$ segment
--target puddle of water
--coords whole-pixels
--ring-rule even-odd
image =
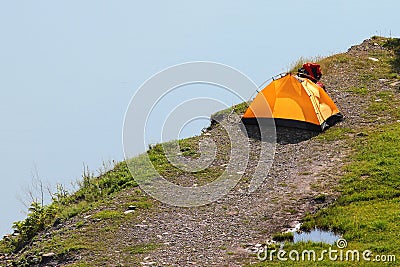
[[[294,243],[299,242],[305,242],[309,241],[318,243],[320,242],[329,244],[333,245],[337,240],[341,238],[341,236],[334,233],[335,232],[321,230],[319,229],[315,229],[309,232],[293,232],[294,236]]]

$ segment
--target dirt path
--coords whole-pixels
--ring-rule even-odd
[[[278,128],[278,142],[274,162],[263,184],[256,192],[249,194],[244,183],[240,183],[231,193],[214,203],[202,207],[192,208],[179,208],[161,205],[156,213],[144,214],[139,217],[142,222],[140,227],[128,222],[118,234],[118,240],[125,244],[142,243],[162,243],[161,247],[141,257],[142,265],[165,266],[241,266],[242,264],[256,261],[245,248],[253,246],[258,243],[263,243],[275,233],[295,226],[307,212],[312,212],[334,200],[337,195],[332,189],[336,185],[349,150],[344,141],[325,142],[311,136],[307,132],[289,131]],[[355,75],[351,64],[332,63],[329,72],[324,78],[329,93],[346,117],[345,121],[334,127],[349,127],[356,128],[359,124],[371,123],[370,118],[361,115],[366,113],[366,106],[369,101],[362,97],[346,92],[349,88],[362,86],[359,77]],[[381,51],[381,47],[369,40],[358,46],[352,47],[346,55],[359,60],[367,59],[371,51]],[[326,203],[319,203],[314,199],[321,194],[327,195]],[[386,88],[382,80],[376,84],[368,84],[372,88]],[[258,141],[252,140],[252,150],[257,152]]]
[[[378,54],[384,50],[372,40],[367,40],[360,45],[352,47],[347,53],[335,56],[334,60],[325,60],[329,70],[323,78],[329,94],[344,115],[346,120],[333,127],[340,129],[352,128],[352,133],[346,133],[350,139],[333,138],[327,141],[309,132],[279,128],[277,132],[278,142],[276,146],[275,156],[271,170],[267,164],[263,166],[264,182],[254,193],[247,193],[248,181],[258,162],[257,154],[260,148],[261,142],[255,139],[249,139],[252,153],[244,178],[228,195],[213,203],[204,206],[189,208],[181,208],[169,206],[160,203],[151,209],[138,212],[133,220],[125,221],[108,242],[108,255],[95,255],[89,251],[80,251],[67,261],[55,263],[57,265],[74,262],[81,259],[91,262],[90,258],[103,257],[107,258],[108,266],[133,266],[126,253],[120,253],[133,245],[157,244],[154,249],[129,256],[140,266],[239,266],[258,261],[249,251],[254,245],[265,243],[274,233],[294,227],[307,212],[312,212],[334,201],[338,195],[334,188],[342,174],[347,155],[351,152],[348,143],[359,134],[357,129],[382,122],[388,118],[368,114],[368,106],[371,102],[370,95],[379,91],[396,90],[389,85],[394,82],[389,79],[369,79],[369,75],[373,75],[375,60],[368,61],[372,54]],[[208,133],[218,144],[229,142],[218,127],[214,127]],[[118,195],[113,201],[115,208],[120,207],[129,200],[129,191]],[[362,95],[349,92],[353,89],[365,87],[367,94]],[[73,218],[67,225],[74,226],[80,218]],[[212,164],[223,166],[224,162],[217,161]],[[325,194],[325,198],[318,197]]]
[[[272,234],[295,226],[306,212],[311,212],[316,210],[320,204],[316,204],[313,198],[323,193],[332,196],[331,185],[335,183],[337,172],[333,171],[340,163],[346,153],[338,149],[332,150],[332,147],[340,147],[339,143],[321,147],[316,141],[309,140],[296,144],[278,145],[274,164],[264,184],[254,193],[249,193],[240,185],[228,195],[216,202],[202,207],[190,208],[180,208],[161,205],[158,212],[140,216],[141,222],[139,227],[136,223],[127,223],[116,239],[125,244],[142,243],[159,243],[163,244],[160,248],[142,257],[142,262],[150,265],[171,266],[239,266],[250,257],[249,251],[243,248],[253,246],[258,243],[264,243]],[[321,186],[313,187],[313,183]]]

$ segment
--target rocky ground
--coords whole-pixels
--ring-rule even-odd
[[[239,266],[258,261],[251,252],[251,248],[270,239],[273,234],[294,227],[306,213],[313,212],[333,202],[339,196],[335,189],[350,151],[349,141],[336,138],[327,141],[311,132],[279,128],[277,130],[278,141],[272,166],[265,164],[263,173],[265,177],[264,183],[253,193],[247,192],[248,182],[258,162],[257,153],[261,144],[258,140],[250,139],[252,156],[243,179],[230,193],[213,203],[204,206],[188,208],[178,208],[159,203],[152,209],[140,211],[134,219],[125,221],[113,235],[114,237],[107,242],[109,245],[106,256],[108,266],[132,266],[127,260],[126,255],[122,253],[123,248],[135,244],[158,244],[152,249],[133,256],[134,265],[143,266]],[[360,45],[350,48],[348,52],[325,62],[329,69],[323,78],[329,94],[338,106],[345,119],[334,127],[346,129],[351,128],[352,132],[346,133],[350,139],[357,138],[359,126],[382,122],[387,118],[368,116],[368,106],[371,100],[367,95],[362,96],[352,93],[352,89],[366,86],[369,91],[389,90],[396,91],[399,85],[392,79],[378,79],[365,81],[353,67],[360,63],[364,73],[373,72],[373,66],[376,62],[370,58],[372,54],[385,50],[373,40],[367,40]],[[99,255],[84,250],[63,259],[52,259],[39,265],[44,266],[57,266],[75,262],[82,259],[88,262]],[[220,128],[216,127],[207,132],[218,142],[226,142]],[[131,192],[127,190],[114,199],[115,206],[122,205]],[[88,214],[84,214],[80,219],[91,220]],[[70,225],[76,224],[77,218],[71,220]],[[366,62],[363,66],[359,61]]]

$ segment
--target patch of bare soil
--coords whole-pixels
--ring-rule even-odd
[[[138,212],[134,220],[124,222],[109,243],[108,266],[132,266],[126,256],[118,252],[136,244],[158,244],[156,249],[131,256],[139,266],[237,266],[258,261],[248,248],[266,242],[275,233],[294,227],[308,213],[313,212],[333,202],[339,196],[335,189],[346,162],[346,157],[350,154],[349,141],[338,138],[333,141],[327,141],[317,137],[315,133],[294,129],[278,128],[276,149],[272,167],[267,164],[261,165],[264,182],[253,194],[248,192],[248,183],[259,161],[258,152],[262,143],[256,139],[249,139],[252,153],[243,180],[228,194],[217,201],[204,206],[188,208],[173,207],[160,203],[151,209]],[[349,88],[367,86],[371,90],[387,90],[390,81],[375,81],[366,85],[354,69],[354,64],[360,60],[367,60],[371,52],[384,50],[381,46],[374,44],[373,40],[367,40],[360,45],[352,47],[345,55],[347,62],[333,61],[329,66],[329,71],[323,78],[327,91],[346,119],[333,127],[351,128],[357,130],[358,126],[372,123],[370,118],[366,115],[369,101],[367,97],[350,93]],[[220,146],[230,141],[219,127],[213,127],[207,134]],[[76,255],[75,260],[82,258],[90,262],[90,258],[96,256],[86,252]],[[126,192],[115,198],[116,205],[123,205]],[[213,164],[223,166],[224,162],[216,160]],[[358,138],[356,134],[349,138]],[[66,264],[58,261],[58,265]]]
[[[140,214],[143,227],[138,227],[128,221],[115,239],[124,244],[130,244],[138,242],[159,243],[164,244],[158,249],[141,257],[142,265],[177,266],[239,266],[256,260],[245,248],[258,243],[263,243],[275,233],[295,226],[307,212],[313,212],[334,200],[338,196],[334,189],[342,172],[349,150],[347,143],[341,140],[329,142],[314,138],[311,132],[288,129],[277,129],[278,141],[274,160],[271,170],[266,166],[264,184],[253,193],[248,193],[246,183],[241,183],[229,194],[214,203],[205,206],[193,208],[180,208],[160,205],[157,212]],[[332,99],[336,102],[346,120],[333,127],[348,127],[357,129],[357,125],[371,123],[369,118],[365,114],[369,101],[364,97],[347,92],[348,88],[364,86],[351,64],[332,63],[330,70],[323,80]],[[361,45],[352,47],[347,53],[351,60],[368,60],[371,51],[382,50],[381,46],[374,44],[372,40],[367,40]],[[378,90],[384,89],[386,85],[378,81],[368,85],[371,89]],[[252,151],[259,151],[260,141],[251,140]],[[245,176],[254,172],[256,159],[248,168]],[[321,203],[315,199],[322,194],[326,195],[326,201]],[[211,135],[218,138],[218,133],[211,131]]]

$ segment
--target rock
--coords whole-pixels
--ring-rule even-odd
[[[234,216],[236,216],[238,213],[238,211],[234,211],[236,210],[227,212],[227,215]]]
[[[129,214],[134,212],[134,210],[128,210],[123,213],[125,214]]]
[[[46,253],[42,255],[42,261],[45,261],[50,259],[54,257],[56,254],[52,252],[48,253]]]
[[[378,62],[379,60],[379,59],[372,57],[367,58],[375,62]]]
[[[375,102],[382,102],[382,99],[376,99]]]
[[[60,218],[56,218],[53,224],[53,227],[55,227],[59,225],[60,223],[61,225],[61,219]]]
[[[37,264],[40,262],[39,258],[35,257],[33,257],[30,261],[30,263]]]
[[[395,86],[400,85],[400,81],[398,81],[391,83],[390,86]]]
[[[128,206],[128,210],[136,210],[137,207],[133,205],[129,205],[131,206]]]
[[[143,265],[147,265],[145,266],[150,265],[154,265],[157,263],[155,262],[139,262]]]

